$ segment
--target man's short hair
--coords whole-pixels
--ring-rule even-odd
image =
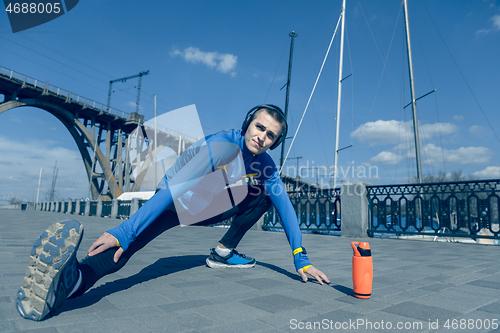
[[[250,122],[254,120],[258,114],[265,111],[266,112],[270,115],[276,120],[282,124],[283,126],[287,126],[287,123],[285,119],[283,114],[271,108],[267,108],[263,107],[263,108],[257,110],[253,115]]]

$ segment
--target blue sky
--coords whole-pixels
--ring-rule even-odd
[[[89,0],[80,2],[73,10],[55,20],[13,35],[5,11],[0,12],[0,66],[23,74],[99,102],[107,103],[108,81],[149,70],[151,75],[143,76],[140,113],[148,120],[154,116],[153,95],[157,94],[158,114],[195,103],[205,134],[240,127],[246,111],[257,104],[272,103],[284,107],[285,89],[279,90],[286,82],[291,31],[298,32],[294,52],[289,115],[290,133],[295,133],[339,17],[341,1],[181,1]],[[436,88],[436,93],[417,101],[423,174],[459,171],[484,179],[500,178],[499,138],[500,72],[500,3],[492,0],[409,0],[409,13],[417,98]],[[339,182],[364,181],[376,184],[405,183],[416,174],[411,128],[411,108],[403,108],[410,101],[402,7],[400,1],[346,1],[346,33],[343,76],[354,74],[344,81],[342,98],[340,148],[353,145],[339,153]],[[29,200],[36,198],[40,168],[44,168],[40,196],[50,188],[55,161],[59,169],[57,191],[62,198],[80,198],[88,195],[88,182],[77,147],[66,128],[54,117],[43,110],[31,108],[16,108],[0,114],[0,195],[17,194]],[[304,168],[320,167],[330,170],[334,162],[337,86],[340,39],[336,37],[322,75],[289,157],[301,157],[298,165]],[[111,105],[128,113],[135,110],[137,80],[115,84]],[[284,171],[294,175],[297,161],[291,158]],[[302,170],[315,183],[314,169]],[[280,148],[270,153],[279,164]],[[317,177],[326,184],[330,178]]]

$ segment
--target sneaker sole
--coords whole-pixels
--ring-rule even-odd
[[[252,264],[233,265],[230,265],[218,262],[212,261],[208,258],[206,260],[207,265],[212,268],[251,268],[255,266],[256,262],[255,262]]]
[[[20,289],[17,294],[16,303],[16,308],[22,317],[36,321],[40,321],[50,313],[56,301],[56,291],[60,290],[59,282],[61,275],[68,263],[75,257],[83,235],[83,227],[77,220],[68,220],[52,224],[46,231],[45,230],[35,242],[30,253],[29,264]]]

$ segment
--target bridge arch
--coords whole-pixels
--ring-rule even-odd
[[[99,184],[98,179],[99,175],[95,173],[95,164],[92,171],[93,165],[91,153],[95,155],[96,161],[99,165],[107,182],[112,198],[116,198],[124,192],[118,185],[116,179],[109,163],[109,156],[105,156],[97,141],[95,134],[90,132],[87,128],[75,115],[59,105],[46,101],[34,98],[13,100],[0,104],[0,114],[12,109],[19,107],[35,107],[47,111],[55,117],[66,127],[76,143],[81,155],[91,186],[92,197],[97,199],[104,184]]]

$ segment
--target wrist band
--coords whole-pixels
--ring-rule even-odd
[[[304,252],[302,253],[306,254],[307,254],[307,253],[304,247],[300,247],[296,249],[293,252],[293,256],[294,256],[298,253]]]
[[[302,269],[304,273],[306,272],[308,268],[312,266],[313,265],[306,265],[308,266],[304,266]]]
[[[117,246],[120,247],[121,247],[119,242],[117,238]]]

